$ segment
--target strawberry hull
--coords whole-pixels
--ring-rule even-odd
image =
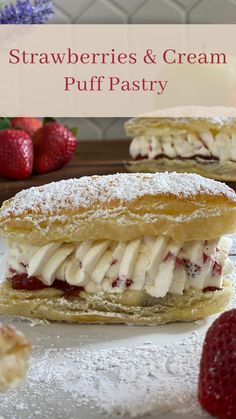
[[[15,117],[17,118],[12,118],[11,123],[12,128],[22,130],[28,134],[32,137],[35,132],[42,126],[42,122],[38,119],[37,118],[25,117]]]

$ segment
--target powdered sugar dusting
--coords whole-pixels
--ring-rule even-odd
[[[231,124],[235,123],[236,119],[236,107],[204,106],[183,106],[181,107],[175,107],[163,109],[159,109],[140,115],[140,117],[163,117],[182,118],[186,120],[186,118],[203,118],[219,125]]]
[[[22,191],[16,195],[7,207],[1,211],[1,216],[4,217],[10,214],[15,215],[20,215],[26,212],[35,213],[42,212],[45,214],[49,214],[56,210],[59,211],[65,209],[88,208],[95,204],[99,207],[100,204],[107,203],[116,200],[124,203],[146,195],[169,194],[176,196],[190,197],[201,194],[216,195],[223,195],[236,202],[236,195],[233,190],[221,183],[193,174],[167,173],[143,174],[137,173],[84,177],[77,179],[63,180],[59,182],[55,182],[39,187],[35,187]]]
[[[192,118],[191,115],[188,117],[180,117],[172,118],[171,116],[166,116],[165,120],[165,122],[167,117],[171,122],[173,125],[184,124],[189,124],[190,120],[196,121],[201,120],[207,121],[211,124],[215,126],[215,128],[220,128],[232,126],[236,124],[236,118],[233,118],[225,116],[216,116],[208,117],[208,118],[192,116]],[[145,115],[147,127],[149,124],[149,119],[147,118],[151,118],[151,123],[153,120],[153,118],[157,118],[161,123],[161,120],[159,116],[155,112]],[[127,126],[129,126],[129,124],[136,124],[136,122],[139,122],[139,118],[134,118],[129,121],[128,120]],[[143,121],[143,118],[140,119]]]
[[[151,413],[159,414],[170,411],[196,415],[201,415],[202,412],[196,398],[199,360],[201,351],[202,341],[194,331],[188,338],[181,342],[161,347],[148,343],[132,348],[117,348],[96,350],[64,349],[50,349],[45,352],[38,351],[34,355],[27,381],[23,387],[10,393],[7,397],[1,396],[0,400],[2,412],[15,412],[16,417],[25,417],[29,418],[46,417],[53,413],[53,417],[62,418],[75,418],[77,409],[83,407],[96,409],[97,413],[96,418],[105,413],[109,415],[129,415],[133,417]],[[39,393],[41,400],[47,400],[47,410],[42,412],[38,395]],[[63,394],[62,401],[57,395]]]

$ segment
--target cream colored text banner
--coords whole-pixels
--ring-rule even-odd
[[[171,114],[172,107],[185,107],[187,116],[189,107],[194,106],[204,107],[204,114],[215,106],[236,107],[236,25],[43,25],[29,26],[1,25],[0,30],[0,68],[1,80],[0,85],[1,105],[0,112],[1,116],[20,116],[91,117],[127,117],[134,116],[158,109],[163,116]]]

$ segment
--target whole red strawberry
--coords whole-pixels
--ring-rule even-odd
[[[24,179],[30,176],[32,172],[33,164],[33,145],[32,140],[29,135],[25,132],[16,130],[7,129],[0,131],[0,176],[8,177],[9,178],[19,180]]]
[[[30,135],[32,137],[35,132],[42,126],[42,122],[38,119],[37,118],[25,117],[15,117],[17,118],[12,118],[11,122],[11,126],[16,129],[19,129],[24,131]]]
[[[33,137],[34,147],[34,171],[38,174],[46,173],[52,171],[56,170],[67,164],[72,158],[77,146],[77,142],[76,138],[70,130],[66,127],[58,123],[54,122],[50,122],[42,127],[35,133]]]
[[[216,417],[222,419],[236,419],[236,308],[222,314],[212,325],[209,329],[206,335],[201,359],[198,392],[198,397],[202,406],[207,412]]]

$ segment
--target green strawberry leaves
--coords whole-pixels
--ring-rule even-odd
[[[49,123],[56,122],[57,122],[55,118],[49,117],[45,117],[43,121],[43,125],[45,125]],[[66,125],[67,128],[72,132],[75,137],[77,137],[78,133],[78,127],[69,127]]]
[[[0,118],[0,130],[10,129],[11,127],[11,122],[9,118]]]
[[[78,127],[74,127],[72,128],[68,127],[68,129],[72,132],[75,137],[77,137],[78,133]]]
[[[49,117],[45,117],[43,121],[43,125],[45,125],[49,123],[56,122],[55,118]]]

